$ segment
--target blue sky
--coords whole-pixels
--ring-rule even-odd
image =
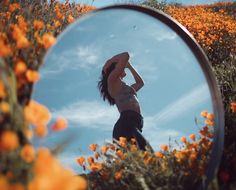
[[[130,1],[134,3],[139,2],[143,2],[143,0],[110,0],[93,0],[73,0],[70,2],[78,2],[84,4],[88,4],[93,5],[97,7],[101,7],[115,4],[120,3],[125,3],[130,2]],[[174,2],[181,3],[187,5],[207,4],[211,4],[217,2],[219,2],[219,0],[166,0],[166,2]],[[236,0],[221,0],[221,2],[233,2]],[[59,1],[63,2],[65,1],[61,0]]]
[[[102,67],[106,60],[118,53],[128,51],[130,55],[130,62],[137,70],[145,81],[145,86],[137,93],[144,119],[143,134],[155,150],[159,150],[161,144],[169,142],[169,138],[173,139],[171,144],[175,147],[174,140],[179,141],[180,137],[189,135],[198,132],[198,127],[194,122],[195,117],[201,119],[200,112],[204,110],[213,111],[212,102],[208,86],[202,71],[196,59],[191,51],[179,36],[166,25],[145,14],[130,10],[107,10],[103,12],[93,13],[86,15],[70,26],[59,36],[56,45],[49,50],[44,60],[44,65],[40,68],[41,79],[35,86],[32,98],[47,106],[52,113],[52,120],[49,126],[60,116],[65,116],[69,123],[69,127],[64,132],[51,133],[45,138],[41,139],[33,138],[34,146],[47,146],[51,148],[69,137],[71,141],[67,146],[58,156],[64,165],[72,168],[77,172],[82,172],[81,168],[76,165],[75,158],[84,155],[93,155],[88,146],[92,143],[97,143],[102,146],[105,141],[111,141],[113,127],[119,116],[118,110],[102,100],[96,86],[99,79]],[[128,70],[125,80],[128,84],[132,84],[134,80]]]

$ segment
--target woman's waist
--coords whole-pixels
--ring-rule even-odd
[[[120,118],[125,117],[133,117],[139,119],[143,119],[143,117],[140,112],[140,108],[139,110],[133,109],[123,109],[125,110],[121,110],[120,113]]]

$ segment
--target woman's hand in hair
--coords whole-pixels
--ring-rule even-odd
[[[110,59],[106,61],[105,65],[103,66],[103,70],[106,74],[106,69],[110,67],[110,65],[114,62],[118,62],[125,57],[127,57],[129,60],[129,53],[128,52],[124,52],[119,54],[118,54],[114,56]]]

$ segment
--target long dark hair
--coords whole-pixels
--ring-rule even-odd
[[[113,62],[106,70],[106,71],[105,73],[102,69],[102,73],[100,77],[100,82],[99,80],[97,86],[100,92],[100,94],[104,101],[107,100],[110,105],[114,105],[115,103],[115,102],[114,98],[111,97],[108,91],[108,85],[107,81],[108,77],[110,74],[114,69],[117,62]]]

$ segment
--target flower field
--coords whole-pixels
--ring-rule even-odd
[[[143,152],[138,150],[134,139],[128,143],[124,137],[116,144],[106,144],[102,147],[92,142],[88,148],[94,153],[93,157],[78,156],[76,161],[79,167],[89,170],[89,174],[77,175],[72,171],[63,167],[51,150],[42,147],[37,149],[31,145],[30,140],[34,135],[43,138],[47,135],[49,130],[62,133],[64,128],[69,127],[65,118],[59,117],[53,125],[48,125],[51,115],[47,107],[35,101],[31,98],[33,86],[40,78],[39,68],[43,65],[42,60],[48,49],[56,43],[57,37],[64,29],[82,15],[97,8],[92,6],[66,2],[61,4],[55,0],[48,1],[34,1],[26,0],[22,1],[4,0],[0,2],[0,143],[0,190],[78,190],[93,189],[98,190],[117,189],[195,189],[205,178],[204,174],[206,170],[212,144],[214,125],[214,115],[204,110],[198,115],[205,121],[197,134],[191,134],[178,140],[179,150],[175,149],[169,145],[160,145],[160,151],[153,153],[147,151]],[[177,4],[165,4],[154,1],[147,1],[143,6],[147,5],[164,11],[185,26],[196,39],[207,55],[214,73],[222,96],[225,112],[225,139],[223,155],[218,173],[214,180],[209,185],[209,189],[236,189],[236,183],[236,61],[236,3],[217,3],[209,5],[184,6]],[[32,130],[29,125],[33,126]]]

